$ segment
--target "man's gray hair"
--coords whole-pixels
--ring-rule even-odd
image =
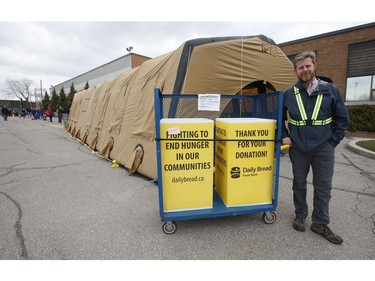
[[[293,58],[293,64],[295,69],[298,61],[303,60],[307,58],[311,58],[313,63],[315,64],[316,62],[316,56],[315,52],[311,51],[305,51],[295,56],[294,60]]]

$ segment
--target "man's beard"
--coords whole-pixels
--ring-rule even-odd
[[[315,76],[314,73],[306,73],[301,75],[300,74],[299,79],[302,81],[306,83],[306,82],[310,82],[313,81]]]

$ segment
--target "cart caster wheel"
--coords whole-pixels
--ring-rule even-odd
[[[177,229],[177,225],[176,222],[173,221],[171,222],[168,221],[163,224],[162,228],[165,234],[171,234],[175,233]]]
[[[262,218],[263,216],[263,221],[267,224],[271,224],[275,222],[276,221],[276,217],[277,217],[275,212],[264,212]]]

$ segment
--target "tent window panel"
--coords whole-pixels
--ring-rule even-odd
[[[82,112],[86,112],[89,102],[90,98],[86,98],[83,103],[82,108]]]
[[[374,41],[370,41],[362,43],[357,44],[349,45],[348,68],[348,77],[355,77],[373,75],[375,74],[375,39]]]

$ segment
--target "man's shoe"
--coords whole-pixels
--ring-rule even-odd
[[[293,224],[292,225],[295,230],[302,232],[306,230],[305,223],[305,219],[296,217],[293,221]]]
[[[332,232],[329,227],[325,225],[322,229],[317,228],[313,223],[310,228],[312,231],[323,236],[325,238],[332,243],[337,244],[341,244],[343,241],[342,237]]]

